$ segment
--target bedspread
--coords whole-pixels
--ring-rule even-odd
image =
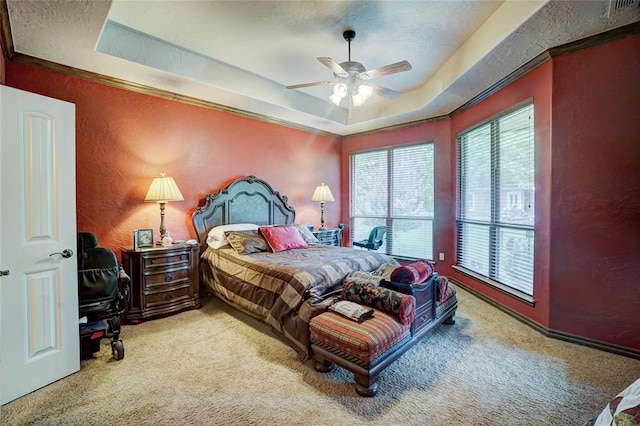
[[[309,320],[316,314],[324,311],[323,301],[332,295],[339,294],[344,278],[350,273],[356,271],[372,271],[385,264],[398,264],[392,257],[380,253],[349,248],[311,244],[309,248],[290,250],[278,253],[266,252],[254,253],[247,255],[237,254],[232,248],[208,249],[203,252],[200,266],[205,285],[226,302],[247,313],[264,321],[285,337],[305,358],[308,354],[309,335],[308,326]]]

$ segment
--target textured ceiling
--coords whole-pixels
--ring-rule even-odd
[[[221,1],[153,0],[79,1],[7,0],[14,52],[138,84],[156,88],[283,121],[341,135],[345,135],[448,114],[546,50],[640,20],[640,10],[637,3],[609,14],[610,0],[570,1],[525,0],[497,1]],[[413,70],[374,79],[375,83],[403,93],[395,100],[375,95],[359,108],[336,107],[328,100],[330,85],[288,91],[284,86],[315,81],[335,81],[332,72],[315,59],[322,56],[330,57],[339,63],[347,60],[348,46],[341,34],[347,28],[356,30],[356,37],[351,44],[351,59],[371,69],[404,60],[412,64]]]

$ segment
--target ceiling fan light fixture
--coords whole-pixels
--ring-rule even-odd
[[[344,83],[340,83],[335,85],[333,89],[333,93],[341,99],[345,97],[347,93],[347,87]]]
[[[351,60],[351,42],[355,37],[355,30],[346,30],[342,33],[344,38],[348,43],[348,61],[338,63],[329,57],[321,57],[315,58],[321,63],[332,71],[335,78],[340,78],[343,82],[333,85],[333,93],[327,98],[338,107],[346,95],[350,95],[348,108],[360,106],[372,95],[374,91],[378,94],[395,100],[401,93],[372,83],[368,84],[360,84],[361,81],[367,81],[375,78],[406,71],[413,69],[411,64],[406,60],[390,64],[367,71],[361,63]],[[323,86],[331,83],[327,81],[320,81],[318,82],[306,83],[286,86],[287,89],[297,89],[315,86]]]
[[[339,106],[343,98],[335,94],[333,94],[329,96],[329,100],[334,104],[337,106]]]
[[[363,96],[358,93],[357,93],[352,96],[352,102],[354,107],[357,107],[363,105],[366,100]]]
[[[366,84],[360,84],[358,87],[358,94],[364,98],[364,100],[368,99],[372,94],[373,93],[373,89],[370,85]]]
[[[348,89],[346,84],[342,83],[339,83],[333,86],[333,94],[329,96],[329,100],[337,106],[341,103],[342,99],[346,96]]]

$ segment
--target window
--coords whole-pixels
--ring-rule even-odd
[[[457,215],[457,266],[478,274],[492,284],[498,283],[517,295],[533,296],[534,220],[534,109],[532,104],[528,104],[463,133],[458,136],[457,172],[458,176]]]
[[[353,241],[366,240],[374,226],[386,226],[387,230],[383,244],[378,250],[397,257],[433,259],[434,180],[434,148],[432,142],[355,154],[351,155],[351,237]]]

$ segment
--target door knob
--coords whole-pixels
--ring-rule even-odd
[[[60,255],[64,258],[71,258],[69,257],[73,256],[73,251],[70,249],[66,249],[61,252],[58,252],[52,253],[48,256]]]

